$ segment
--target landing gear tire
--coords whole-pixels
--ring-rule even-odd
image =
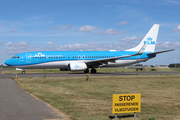
[[[86,69],[87,70],[83,72],[85,73],[89,73],[89,69]]]
[[[25,74],[27,72],[23,71],[22,70],[22,74]]]
[[[92,68],[91,71],[91,73],[96,73],[97,72],[96,69]]]

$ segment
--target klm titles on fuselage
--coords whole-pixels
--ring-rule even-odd
[[[152,41],[153,38],[149,38],[151,37],[147,38],[147,41],[145,41],[144,40],[144,44],[147,42],[148,42],[149,45],[155,45],[155,41]]]

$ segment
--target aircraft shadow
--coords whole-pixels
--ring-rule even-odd
[[[96,73],[65,73],[68,74],[84,74],[97,75],[105,74],[118,75],[137,75],[137,73],[131,73],[125,72],[127,73],[121,72],[117,72],[111,73],[113,72],[106,72],[108,73],[104,72],[98,72]],[[61,74],[63,74],[62,72]]]

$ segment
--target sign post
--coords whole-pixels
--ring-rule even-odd
[[[86,81],[89,81],[90,79],[90,74],[87,74]]]
[[[115,113],[115,118],[117,118],[117,113],[134,113],[134,118],[136,117],[136,113],[141,111],[141,94],[113,94],[112,112],[114,115]]]
[[[134,114],[134,118],[136,118],[136,111]]]

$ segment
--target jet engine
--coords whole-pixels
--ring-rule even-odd
[[[87,65],[84,63],[79,63],[81,62],[77,63],[79,62],[75,63],[69,63],[68,66],[68,70],[71,71],[85,71],[87,69]]]

